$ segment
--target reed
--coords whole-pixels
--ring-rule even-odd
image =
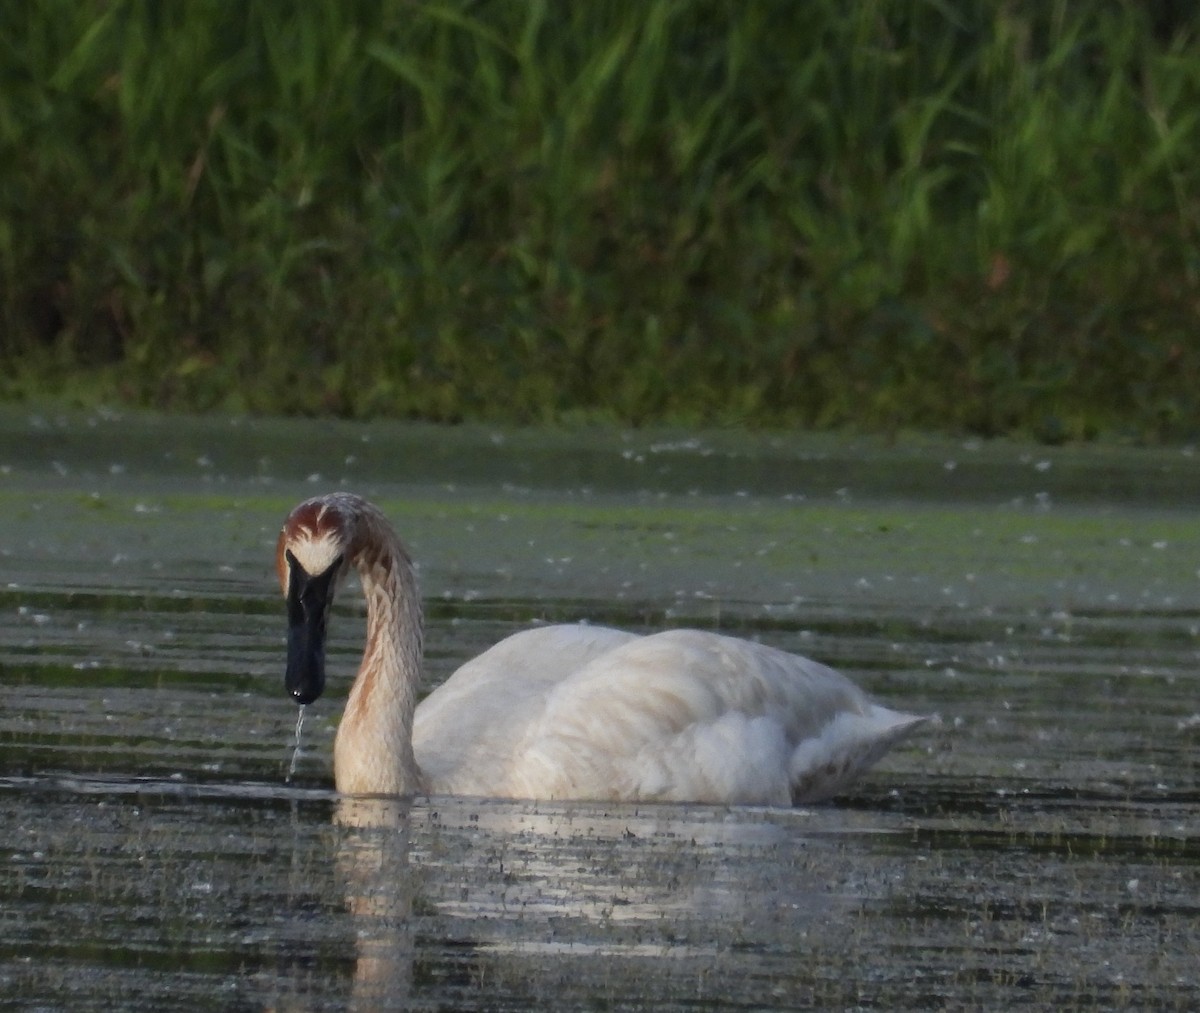
[[[1069,439],[1109,433],[1152,439],[1188,437],[1200,430],[1200,350],[1196,343],[1200,50],[1191,10],[1132,3],[770,2],[557,3],[550,0],[397,0],[348,2],[52,0],[1,7],[0,355],[2,396],[103,400],[170,408],[540,422],[569,420],[952,429]]]

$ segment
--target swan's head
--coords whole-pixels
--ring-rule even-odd
[[[288,618],[288,654],[284,687],[299,704],[309,704],[321,696],[325,685],[325,642],[328,617],[337,584],[348,568],[355,525],[357,497],[335,495],[307,500],[294,508],[285,522],[278,539],[276,563],[281,589],[287,600]]]

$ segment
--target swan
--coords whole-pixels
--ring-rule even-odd
[[[413,563],[403,543],[378,507],[356,495],[338,492],[305,500],[290,512],[277,540],[277,572],[289,613],[285,688],[301,706],[315,701],[325,689],[325,632],[336,587],[352,566],[357,570],[367,605],[366,646],[334,742],[334,777],[340,794],[444,794],[553,800],[661,801],[785,806],[830,798],[927,719],[878,706],[843,675],[814,661],[747,640],[697,630],[677,629],[643,636],[587,624],[548,625],[513,634],[458,669],[417,707],[422,667],[423,615]]]

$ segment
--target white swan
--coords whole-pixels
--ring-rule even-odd
[[[838,792],[926,719],[877,706],[842,675],[816,662],[749,641],[696,630],[675,630],[644,636],[588,625],[553,625],[514,634],[462,666],[417,707],[422,655],[422,612],[413,566],[403,544],[378,508],[358,496],[336,493],[304,501],[289,514],[277,542],[277,569],[290,616],[285,687],[300,704],[311,703],[323,692],[325,628],[336,584],[354,566],[367,600],[367,644],[334,743],[334,772],[339,792],[392,794],[437,793],[540,799],[642,800],[787,805],[826,798]]]

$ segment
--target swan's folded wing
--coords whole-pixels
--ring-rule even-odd
[[[665,800],[783,805],[826,797],[844,787],[920,720],[876,706],[845,677],[821,664],[755,643],[699,631],[679,630],[638,638],[599,656],[577,674],[554,685],[540,721],[517,748],[508,794],[525,797]]]

